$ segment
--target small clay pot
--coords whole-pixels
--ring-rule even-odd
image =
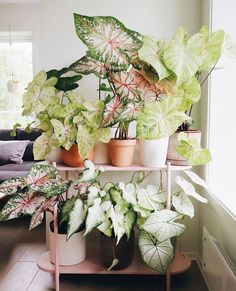
[[[133,161],[134,151],[136,144],[136,140],[134,139],[120,140],[112,139],[108,144],[108,149],[110,156],[112,164],[112,165],[120,167],[127,167],[131,165]]]
[[[83,166],[83,160],[84,160],[80,155],[79,153],[77,144],[73,144],[70,149],[71,150],[62,149],[61,153],[61,157],[63,161],[67,166],[74,167],[79,167]],[[93,160],[94,156],[94,151],[91,151],[88,156],[88,159]]]
[[[112,270],[119,270],[125,268],[131,264],[134,256],[134,246],[135,248],[134,242],[135,238],[134,231],[132,231],[129,240],[127,240],[127,236],[125,235],[122,237],[117,246],[117,238],[113,237],[108,237],[101,233],[100,240],[100,247],[102,263],[104,267],[109,268],[115,258],[119,261],[117,265],[112,268]]]

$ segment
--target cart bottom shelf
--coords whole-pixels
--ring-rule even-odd
[[[88,258],[80,264],[68,266],[59,266],[59,273],[62,274],[119,274],[117,275],[125,274],[129,274],[152,275],[159,275],[159,273],[146,266],[142,260],[140,256],[135,256],[133,261],[127,268],[120,270],[113,270],[109,271],[104,267],[102,265],[99,258],[96,256],[88,256]],[[191,260],[188,256],[181,254],[176,254],[173,262],[170,269],[171,274],[177,274],[182,273],[186,271],[190,268],[191,264]],[[51,263],[49,257],[49,252],[42,254],[38,259],[37,264],[40,269],[46,272],[53,273],[55,272],[55,265]]]

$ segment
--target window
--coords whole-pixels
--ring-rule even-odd
[[[31,33],[25,32],[12,32],[11,35],[12,40],[12,44],[10,46],[9,37],[9,32],[0,32],[0,128],[11,128],[16,122],[23,123],[27,122],[22,118],[21,114],[22,98],[25,88],[30,80],[32,80],[32,48]]]
[[[235,168],[236,164],[236,84],[236,60],[234,59],[223,57],[217,65],[221,69],[215,70],[212,74],[210,88],[210,96],[209,111],[210,115],[209,122],[209,146],[214,160],[209,164],[209,183],[214,192],[221,202],[232,212],[236,215],[236,172]],[[225,1],[214,0],[212,8],[212,30],[223,29],[228,33],[236,43],[236,19],[235,17],[236,5],[235,1],[228,0],[226,5]]]

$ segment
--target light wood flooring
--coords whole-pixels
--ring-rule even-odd
[[[38,269],[36,263],[37,258],[45,251],[45,230],[43,225],[32,231],[28,231],[29,220],[25,218],[24,219],[5,222],[0,224],[0,291],[45,291],[54,290],[54,279],[52,275],[43,272]],[[103,275],[98,276],[92,275],[60,275],[60,291],[119,291],[165,291],[165,278],[162,276],[131,276],[125,275],[121,276]],[[196,262],[193,262],[191,269],[184,274],[172,276],[172,291],[206,291],[208,290]]]

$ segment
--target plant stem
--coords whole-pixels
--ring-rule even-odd
[[[101,92],[100,88],[101,84],[101,78],[99,78],[99,100],[101,100]]]
[[[219,60],[217,60],[207,75],[203,81],[202,80],[201,87],[203,85],[210,75],[214,69],[218,61]]]

